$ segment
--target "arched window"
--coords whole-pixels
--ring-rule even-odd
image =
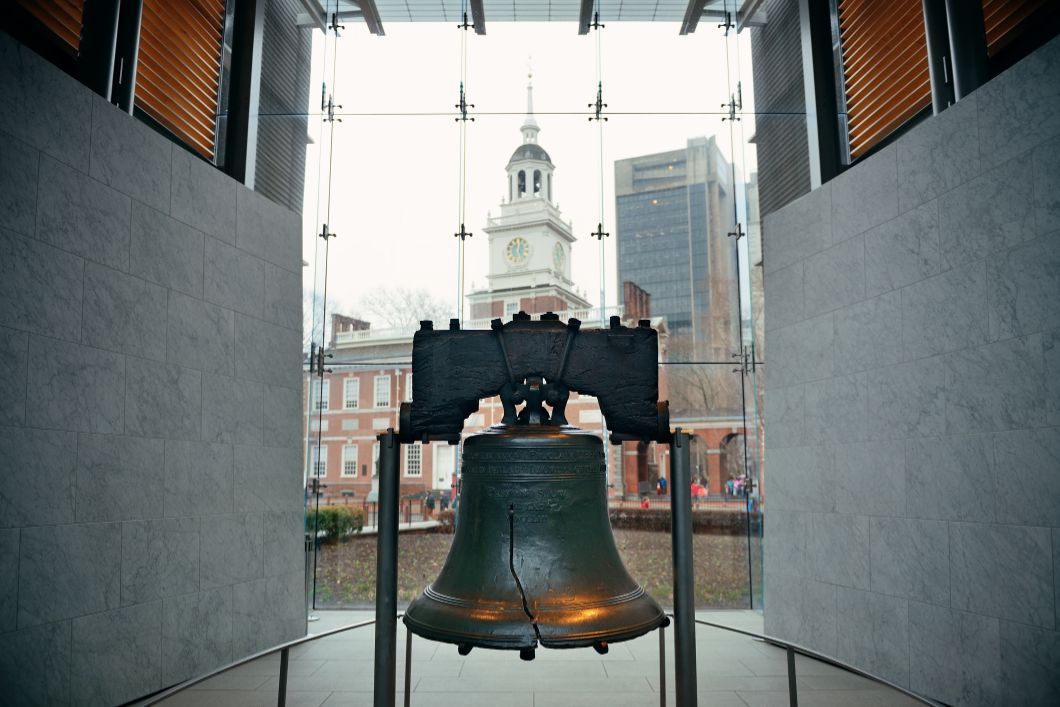
[[[509,187],[508,200],[510,203],[513,199],[513,180],[511,174],[509,177]]]
[[[518,174],[518,194],[521,198],[526,192],[526,173],[524,170],[520,170]]]
[[[533,196],[540,196],[542,191],[542,176],[540,170],[534,170],[533,177]]]
[[[546,192],[548,201],[552,202],[552,192],[551,175],[546,175],[546,186],[547,184]]]

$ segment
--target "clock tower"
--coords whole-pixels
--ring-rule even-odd
[[[538,143],[539,126],[533,113],[532,84],[527,85],[527,113],[521,128],[522,142],[511,155],[506,168],[506,197],[501,203],[499,216],[489,218],[484,230],[488,237],[490,256],[487,289],[468,294],[472,319],[507,317],[519,311],[535,314],[588,308],[590,303],[574,292],[570,266],[571,246],[575,241],[570,222],[564,221],[554,201],[554,166],[549,155]]]

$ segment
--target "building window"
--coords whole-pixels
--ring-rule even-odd
[[[357,451],[357,445],[345,445],[343,448],[343,454],[342,477],[349,477],[356,476],[357,472],[357,464],[358,460]]]
[[[389,407],[391,403],[391,377],[388,375],[375,376],[374,383],[374,406],[378,408],[381,407]]]
[[[413,399],[413,393],[412,382],[413,374],[410,372],[406,374],[405,381],[405,393],[404,402],[411,402]]]
[[[505,303],[505,316],[508,317],[515,314],[519,311],[519,301],[510,301]]]
[[[312,467],[313,475],[317,477],[325,477],[327,469],[327,451],[326,446],[314,446],[312,456]]]
[[[313,382],[312,386],[317,393],[314,409],[319,410],[327,410],[329,406],[329,382],[327,379],[323,379],[322,383]]]
[[[357,409],[359,406],[359,378],[351,377],[344,380],[343,409]]]
[[[380,447],[380,443],[374,443],[372,449],[372,477],[377,477],[379,472]]]
[[[422,473],[422,467],[421,463],[422,457],[422,447],[418,444],[409,444],[403,446],[405,457],[405,476],[412,477],[419,477]]]

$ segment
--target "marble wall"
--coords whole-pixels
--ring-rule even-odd
[[[101,705],[121,704],[304,632],[300,425],[301,268],[300,220],[105,102],[0,32],[0,682],[4,704]]]
[[[1060,691],[1060,125],[1060,39],[1056,39],[937,117],[930,118],[851,170],[765,219],[767,516],[765,558],[765,616],[767,633],[811,647],[951,705],[1053,705]]]

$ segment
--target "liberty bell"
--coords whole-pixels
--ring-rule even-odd
[[[538,644],[551,648],[590,647],[605,653],[609,643],[635,638],[669,623],[660,606],[627,572],[616,548],[609,521],[603,443],[599,436],[568,425],[563,411],[571,390],[596,395],[616,440],[654,438],[669,426],[664,404],[657,404],[657,334],[644,322],[637,328],[622,327],[614,317],[610,330],[580,332],[577,319],[563,326],[553,314],[536,321],[521,313],[506,327],[495,319],[492,331],[418,331],[413,353],[414,401],[403,413],[403,428],[415,430],[421,439],[451,438],[452,418],[471,414],[479,398],[498,392],[505,412],[501,423],[465,440],[455,537],[440,575],[408,607],[403,621],[411,632],[429,639],[456,644],[461,655],[476,647],[519,650],[521,658],[532,659]],[[459,382],[435,380],[424,372],[441,371],[442,362],[452,362]]]

